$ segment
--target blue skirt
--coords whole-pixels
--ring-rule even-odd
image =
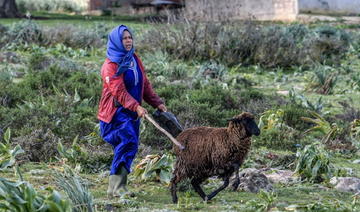
[[[111,122],[107,123],[100,120],[100,128],[101,136],[106,142],[110,143],[113,147],[114,153],[114,157],[111,166],[110,176],[111,175],[117,174],[120,166],[122,165],[126,168],[129,173],[131,172],[131,165],[135,157],[138,150],[139,142],[139,133],[140,119],[137,119],[137,114],[122,107],[119,107],[116,112]]]

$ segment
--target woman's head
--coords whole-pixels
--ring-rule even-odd
[[[133,43],[133,39],[131,34],[128,30],[124,30],[122,34],[122,44],[126,51],[130,51],[132,48]]]
[[[133,40],[133,36],[130,29],[127,27],[123,25],[118,25],[120,26],[115,27],[110,33],[108,37],[107,50],[107,58],[108,58],[113,62],[120,64],[121,63],[123,67],[126,67],[125,63],[129,62],[131,60],[135,50]]]

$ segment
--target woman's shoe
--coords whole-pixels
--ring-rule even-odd
[[[132,192],[129,192],[126,186],[127,184],[127,175],[129,174],[125,167],[123,166],[121,166],[118,172],[118,175],[120,180],[117,181],[117,183],[114,188],[113,192],[113,196],[116,197],[122,197],[126,196],[133,197],[136,195]]]
[[[107,191],[107,195],[109,199],[113,198],[114,194],[114,191],[116,187],[119,183],[121,181],[121,177],[118,175],[110,175],[109,178],[109,183]]]

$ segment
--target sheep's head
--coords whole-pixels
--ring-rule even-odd
[[[252,114],[247,112],[244,112],[239,115],[234,117],[235,118],[230,119],[229,128],[237,128],[244,129],[247,137],[249,137],[253,135],[257,135],[256,136],[260,135],[260,130],[257,125]]]

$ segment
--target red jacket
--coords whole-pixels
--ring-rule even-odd
[[[102,95],[100,100],[98,114],[98,119],[107,123],[110,123],[117,109],[114,104],[114,97],[123,107],[135,112],[137,107],[141,104],[136,100],[127,92],[122,74],[119,76],[115,76],[118,66],[117,64],[112,62],[107,58],[104,63],[101,69],[101,75],[103,83]],[[139,57],[135,53],[134,56],[137,61],[143,75],[142,98],[149,104],[155,108],[164,103],[154,91],[147,77],[142,63]]]

